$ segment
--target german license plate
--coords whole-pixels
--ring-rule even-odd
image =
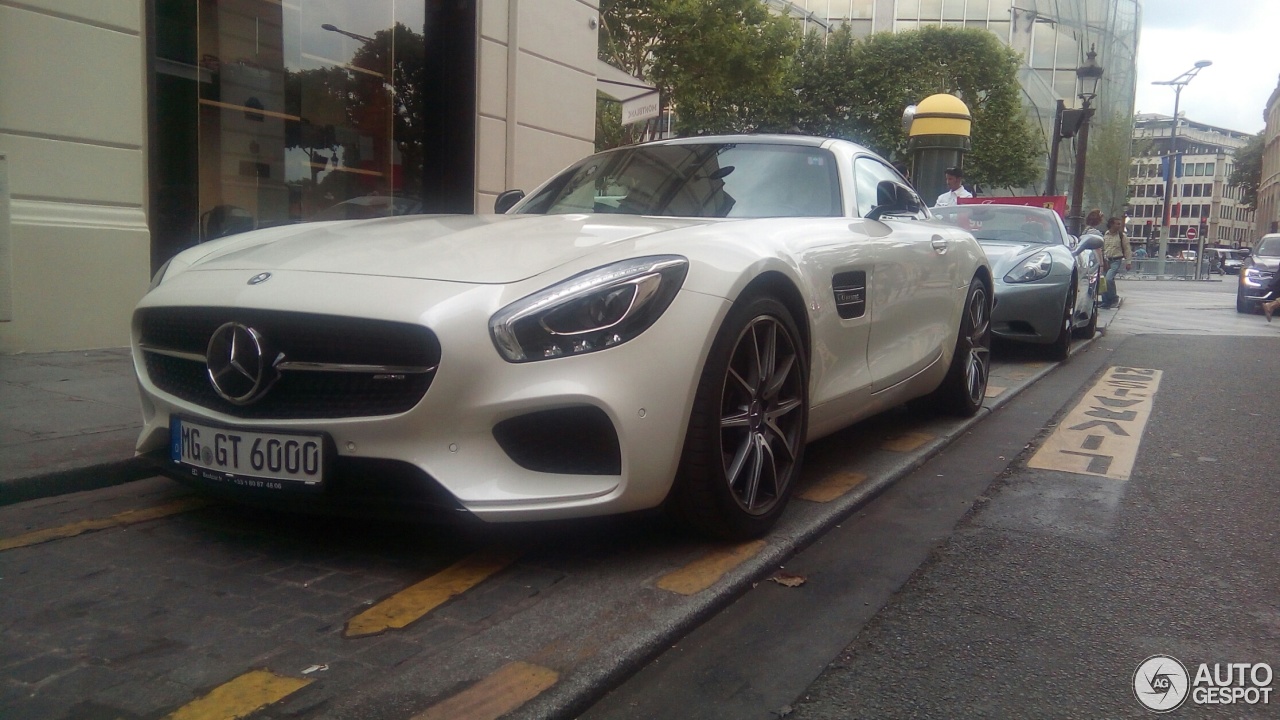
[[[248,479],[270,481],[277,489],[286,483],[318,487],[323,479],[325,459],[323,436],[250,431],[213,426],[174,416],[171,420],[170,457],[175,463],[216,473],[227,479]]]

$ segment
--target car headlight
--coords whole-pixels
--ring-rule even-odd
[[[1263,279],[1263,274],[1257,267],[1247,267],[1241,275],[1242,283],[1255,287],[1260,286]]]
[[[171,257],[157,271],[152,278],[147,293],[155,289],[162,281],[172,261]]]
[[[687,275],[688,259],[679,256],[665,255],[626,260],[583,273],[508,305],[490,319],[490,332],[496,348],[509,362],[525,362],[590,353],[624,343],[638,336],[653,324],[669,306]]]
[[[1010,283],[1024,283],[1039,280],[1049,275],[1053,265],[1051,253],[1046,250],[1029,257],[1006,274],[1004,281]]]

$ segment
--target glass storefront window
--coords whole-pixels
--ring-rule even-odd
[[[424,4],[383,0],[314,0],[274,3],[257,0],[199,0],[198,57],[209,78],[199,87],[199,237],[201,241],[250,229],[313,219],[347,219],[414,212],[419,205],[422,173],[421,110],[410,82],[422,72]]]

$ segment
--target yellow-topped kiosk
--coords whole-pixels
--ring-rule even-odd
[[[948,94],[935,94],[926,98],[907,112],[909,141],[908,149],[912,159],[912,179],[923,200],[932,207],[938,196],[947,191],[944,171],[949,167],[963,167],[963,158],[970,148],[971,114],[966,104],[956,96]]]

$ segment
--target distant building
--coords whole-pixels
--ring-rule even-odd
[[[1201,239],[1207,245],[1237,247],[1248,244],[1253,240],[1254,212],[1241,204],[1239,187],[1227,183],[1233,168],[1235,151],[1247,143],[1250,134],[1192,121],[1183,116],[1177,123],[1177,149],[1181,162],[1172,185],[1169,250],[1173,254],[1197,247]],[[1150,143],[1150,147],[1139,157],[1135,157],[1131,168],[1130,203],[1131,211],[1126,219],[1128,235],[1136,241],[1149,240],[1153,251],[1163,216],[1165,181],[1162,170],[1168,163],[1172,117],[1155,114],[1140,114],[1136,117],[1133,137],[1136,143]]]
[[[1048,157],[1057,100],[1063,100],[1068,108],[1079,106],[1076,69],[1084,63],[1090,46],[1096,46],[1098,61],[1106,70],[1093,105],[1099,116],[1117,114],[1125,118],[1133,116],[1136,86],[1136,59],[1142,10],[1141,0],[918,0],[765,0],[767,6],[801,20],[808,31],[831,32],[846,25],[857,38],[880,32],[899,32],[934,26],[986,29],[1024,58],[1019,77],[1026,113],[1042,133],[1044,158]],[[1055,182],[1060,193],[1071,186],[1075,156],[1064,145]]]
[[[1271,95],[1264,110],[1265,126],[1263,133],[1264,148],[1260,181],[1257,196],[1256,235],[1280,232],[1280,82],[1275,90]]]

